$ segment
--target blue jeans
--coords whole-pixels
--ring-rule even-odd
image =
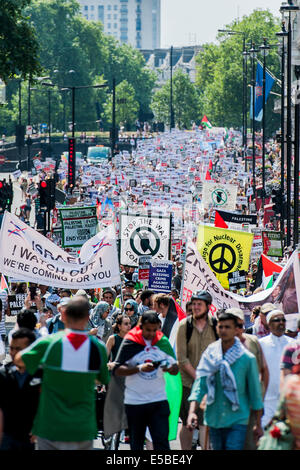
[[[247,425],[236,424],[228,428],[209,428],[210,439],[213,450],[244,450],[245,439],[247,430]]]

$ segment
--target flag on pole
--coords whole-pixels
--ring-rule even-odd
[[[260,62],[257,62],[256,80],[255,89],[255,120],[261,122],[263,115],[263,67]],[[265,103],[266,103],[275,80],[266,69],[266,80]],[[253,87],[251,88],[250,111],[250,117],[252,120],[253,111],[252,113],[253,107]]]
[[[201,123],[204,126],[209,129],[211,129],[213,127],[211,123],[209,121],[206,115],[205,115],[202,120]]]
[[[207,170],[205,178],[205,180],[211,180],[212,179],[211,176],[210,172],[211,171]]]

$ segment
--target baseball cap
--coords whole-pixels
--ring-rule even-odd
[[[68,305],[71,300],[71,298],[69,297],[64,297],[62,298],[61,299],[59,303],[58,306],[59,307]]]
[[[225,310],[225,314],[226,313],[233,315],[238,318],[244,322],[244,314],[242,310],[239,308],[233,307]]]
[[[126,281],[125,284],[126,287],[135,287],[135,282],[134,282],[130,280],[128,281]]]
[[[274,304],[270,303],[266,303],[262,305],[261,309],[261,313],[266,314],[267,314],[276,308],[276,306]]]

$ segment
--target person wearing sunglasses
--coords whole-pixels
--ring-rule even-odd
[[[131,328],[134,328],[137,324],[139,318],[138,309],[138,305],[136,301],[132,299],[127,299],[129,300],[126,300],[124,305],[124,309],[123,313],[130,318]]]
[[[280,396],[280,367],[282,354],[286,345],[294,341],[293,339],[285,335],[286,323],[284,312],[278,309],[274,309],[268,313],[266,319],[270,332],[270,334],[260,339],[259,340],[261,346],[266,360],[269,371],[269,381],[264,400],[264,414],[262,420],[263,427],[266,427],[275,414]]]
[[[245,322],[244,315],[243,311],[239,308],[231,307],[224,312],[234,315],[237,319],[237,326],[238,330],[236,335],[241,342],[244,347],[248,350],[255,356],[257,363],[258,369],[260,376],[260,381],[262,388],[262,396],[264,397],[267,387],[268,387],[269,375],[267,364],[261,346],[257,337],[251,334],[245,333]],[[254,441],[252,429],[255,424],[255,414],[253,410],[251,410],[249,420],[246,437],[245,443],[244,450],[256,450],[257,447]]]
[[[124,314],[120,314],[116,319],[116,323],[112,327],[114,334],[109,337],[106,344],[107,353],[108,357],[111,361],[108,366],[110,370],[110,363],[113,367],[114,361],[116,357],[121,344],[125,335],[130,331],[131,327],[130,318]]]

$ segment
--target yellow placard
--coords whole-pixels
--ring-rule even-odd
[[[244,270],[248,272],[249,267],[250,255],[253,239],[253,234],[245,232],[207,226],[205,225],[200,225],[198,231],[197,248],[203,258],[224,288],[229,289],[228,274],[232,272]]]

